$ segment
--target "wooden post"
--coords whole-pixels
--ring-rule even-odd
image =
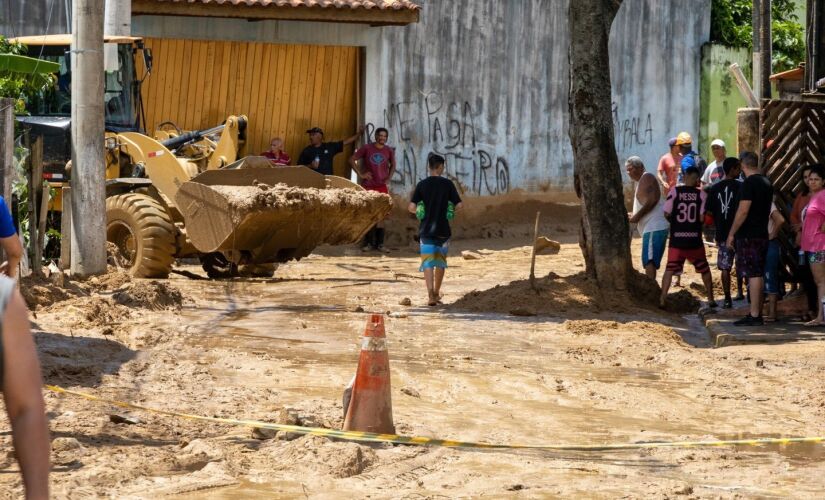
[[[71,243],[72,239],[71,234],[72,206],[69,200],[71,200],[71,188],[65,185],[62,189],[63,209],[61,219],[61,234],[60,257],[60,269],[65,270],[70,268],[71,258]]]
[[[39,248],[40,235],[38,214],[41,212],[37,202],[42,196],[43,174],[42,175],[43,157],[43,141],[42,136],[38,136],[32,144],[30,152],[30,176],[28,180],[29,196],[28,202],[29,212],[29,255],[32,257],[31,266],[33,273],[37,276],[42,276],[42,255]]]
[[[14,99],[0,98],[0,194],[4,199],[11,210],[12,185],[15,177],[14,164]]]
[[[103,87],[104,81],[103,26],[104,0],[73,0],[71,65],[73,94],[71,103],[72,145],[72,185],[71,272],[76,275],[87,276],[106,272],[105,227],[105,183],[103,145],[104,137],[104,102]]]
[[[48,214],[48,207],[50,196],[50,192],[48,183],[42,180],[42,175],[41,173],[40,192],[40,206],[38,214],[38,233],[37,244],[35,248],[35,264],[38,265],[38,269],[42,269],[43,257],[43,252],[45,244],[47,218]]]
[[[13,207],[12,198],[12,189],[15,176],[14,161],[14,100],[7,98],[0,98],[0,193],[13,215],[15,208],[17,207]],[[0,251],[0,262],[7,260],[4,251]]]
[[[759,0],[759,6],[761,10],[759,17],[760,23],[759,31],[760,45],[760,79],[758,84],[760,87],[759,95],[761,99],[771,99],[771,87],[770,78],[772,71],[772,34],[771,21],[772,17],[771,8],[772,0]]]
[[[746,100],[750,108],[759,108],[759,102],[751,87],[748,83],[741,69],[737,63],[730,64],[729,70],[734,77],[741,94]]]
[[[531,257],[531,263],[530,274],[529,279],[531,287],[534,291],[538,292],[538,290],[535,281],[535,265],[537,249],[538,233],[539,224],[540,216],[540,211],[537,211],[534,230]]]

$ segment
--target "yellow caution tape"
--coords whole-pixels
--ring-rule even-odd
[[[825,437],[766,438],[731,440],[687,441],[661,442],[645,442],[598,445],[539,445],[517,444],[498,444],[447,440],[425,437],[338,430],[271,423],[249,420],[242,420],[194,415],[146,407],[130,403],[102,398],[89,394],[71,390],[52,385],[45,385],[46,389],[58,393],[74,395],[89,400],[104,403],[123,408],[201,421],[259,428],[328,437],[345,440],[365,442],[377,442],[442,447],[488,449],[518,449],[564,451],[603,451],[660,448],[714,447],[743,445],[754,446],[771,444],[816,443],[825,442]]]

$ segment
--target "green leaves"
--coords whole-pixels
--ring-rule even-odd
[[[46,87],[53,86],[55,81],[54,73],[59,71],[61,65],[57,63],[24,56],[26,49],[24,45],[8,40],[0,35],[0,97],[8,97],[16,100],[15,107],[15,114],[25,114],[25,103]]]
[[[804,30],[795,11],[796,7],[793,0],[772,0],[772,48],[773,70],[778,72],[794,68],[805,59]],[[711,32],[710,41],[732,47],[743,47],[752,48],[752,0],[713,0],[711,15]]]

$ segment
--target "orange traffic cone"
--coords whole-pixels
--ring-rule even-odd
[[[386,347],[385,332],[383,316],[379,314],[373,314],[368,321],[362,341],[361,350],[357,371],[348,404],[345,408],[345,417],[343,430],[347,430],[391,434],[395,433],[392,412],[389,359]]]

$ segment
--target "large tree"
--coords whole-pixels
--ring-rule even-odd
[[[570,38],[569,54],[570,72],[569,110],[570,116],[569,134],[572,147],[577,188],[583,204],[582,231],[582,248],[587,265],[587,273],[596,279],[601,289],[606,292],[627,290],[632,271],[629,226],[624,200],[620,168],[614,144],[614,133],[611,106],[612,100],[608,42],[612,23],[621,5],[622,0],[570,0],[568,15]]]

